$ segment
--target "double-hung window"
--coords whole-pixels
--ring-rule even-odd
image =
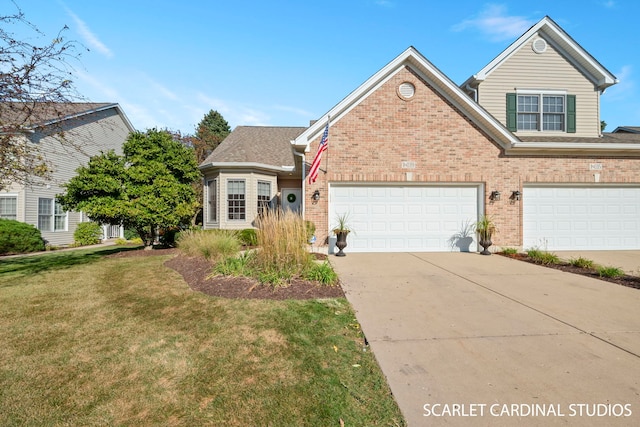
[[[67,213],[63,211],[62,207],[55,199],[47,198],[38,198],[38,228],[42,231],[66,231],[67,227]]]
[[[227,193],[228,215],[228,220],[245,220],[246,216],[246,205],[245,182],[244,180],[227,180]]]
[[[575,133],[575,95],[568,95],[562,91],[543,91],[525,90],[507,94],[507,127],[512,131],[549,131]]]
[[[257,181],[257,188],[258,192],[257,197],[257,210],[260,215],[264,210],[268,209],[271,199],[271,183],[264,181]]]
[[[217,201],[217,178],[212,180],[208,181],[207,185],[208,197],[208,220],[211,222],[218,222]]]
[[[0,218],[4,219],[17,220],[17,197],[13,196],[0,196]]]

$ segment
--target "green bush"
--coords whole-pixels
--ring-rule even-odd
[[[601,266],[597,268],[598,273],[601,277],[612,278],[616,278],[621,277],[625,275],[624,271],[619,268],[610,266]]]
[[[42,238],[41,233],[37,228],[32,225],[24,223],[14,220],[0,219],[0,254],[4,255],[11,254],[16,254],[33,252],[45,250],[45,243]]]
[[[333,285],[337,283],[338,279],[337,273],[333,269],[329,263],[325,261],[325,262],[320,264],[313,262],[304,273],[303,277],[308,280],[318,281],[326,285]]]
[[[527,251],[528,256],[535,262],[539,264],[546,265],[556,264],[560,263],[560,258],[555,254],[550,252],[537,249],[531,249]]]
[[[98,223],[94,222],[83,222],[78,224],[76,229],[74,233],[74,240],[77,245],[82,246],[89,245],[93,245],[99,243],[102,236],[102,229]]]
[[[241,242],[244,246],[257,246],[258,243],[256,229],[244,229],[239,231],[237,236]]]
[[[124,238],[127,240],[131,240],[137,238],[139,238],[138,232],[132,229],[125,229],[124,232]]]
[[[315,234],[316,229],[315,225],[312,221],[306,220],[305,221],[305,227],[307,235],[307,241],[309,242],[311,239]]]
[[[577,257],[579,258],[573,258],[569,260],[570,265],[581,268],[591,269],[594,268],[594,262],[591,260],[581,257]]]
[[[507,247],[508,248],[504,248],[499,252],[505,255],[514,255],[518,254],[518,250],[517,248],[513,248]]]

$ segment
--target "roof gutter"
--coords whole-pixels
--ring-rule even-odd
[[[556,153],[561,152],[569,154],[594,154],[596,153],[606,155],[627,155],[640,156],[640,144],[626,143],[569,143],[547,142],[513,142],[507,150],[507,154],[520,154],[533,153],[531,154]]]
[[[200,165],[198,169],[202,170],[215,167],[224,168],[256,168],[270,170],[278,172],[291,172],[295,169],[295,165],[289,165],[277,166],[265,164],[254,162],[212,162]]]

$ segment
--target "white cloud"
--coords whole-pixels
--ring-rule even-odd
[[[86,23],[82,20],[74,13],[70,9],[66,8],[67,12],[72,18],[75,22],[77,26],[77,30],[80,35],[91,48],[93,48],[107,57],[111,58],[114,56],[112,51],[103,43],[99,40],[97,36],[90,30]]]
[[[470,19],[467,19],[453,26],[451,31],[460,32],[469,29],[476,29],[488,36],[491,41],[500,41],[513,39],[520,36],[536,23],[534,21],[521,16],[507,16],[506,5],[488,4],[478,15]]]

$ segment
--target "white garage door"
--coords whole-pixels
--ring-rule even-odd
[[[349,234],[347,252],[457,251],[476,251],[475,236],[471,228],[478,217],[478,186],[352,186],[332,185],[330,197],[330,224],[334,226],[336,215],[347,213],[355,232]]]
[[[567,187],[525,186],[523,192],[524,240],[523,245],[525,249],[536,247],[551,250],[591,250],[640,249],[640,187]]]

